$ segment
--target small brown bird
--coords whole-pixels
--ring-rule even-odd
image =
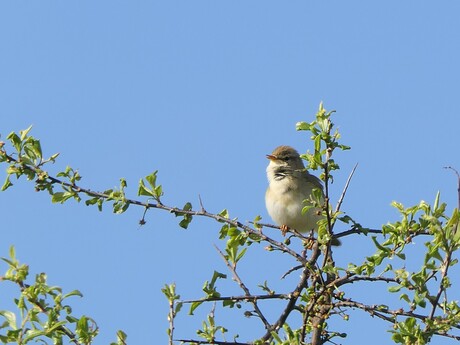
[[[266,207],[269,214],[275,223],[280,226],[284,232],[289,228],[293,228],[300,232],[317,231],[318,227],[317,222],[324,217],[321,213],[321,208],[313,207],[309,209],[306,213],[302,214],[302,209],[309,204],[306,200],[311,198],[313,189],[319,189],[323,192],[323,187],[320,179],[313,175],[309,174],[306,170],[298,152],[293,148],[289,146],[279,146],[270,154],[266,156],[269,160],[269,164],[266,170],[269,184],[265,197]],[[334,238],[333,245],[339,245],[339,241]]]

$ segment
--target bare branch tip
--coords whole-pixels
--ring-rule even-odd
[[[203,205],[202,198],[201,200],[201,196],[202,195],[198,194],[199,201],[201,212],[206,212],[206,211]]]

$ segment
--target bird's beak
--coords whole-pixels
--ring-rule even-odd
[[[266,155],[267,159],[271,160],[272,161],[276,161],[277,159],[277,157],[273,155],[269,154],[270,155]]]

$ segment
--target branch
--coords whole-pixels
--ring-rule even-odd
[[[460,173],[454,168],[450,166],[446,166],[445,169],[449,169],[453,171],[457,176],[457,187],[458,199],[458,203],[457,208],[460,209]]]
[[[252,228],[236,220],[230,219],[218,214],[214,214],[209,212],[204,209],[201,202],[201,210],[197,211],[192,209],[187,210],[175,207],[168,206],[158,202],[157,203],[143,202],[136,200],[127,198],[123,200],[125,203],[143,207],[147,209],[152,208],[164,210],[176,214],[198,216],[215,219],[219,222],[228,224],[243,230],[247,233],[257,236],[262,240],[268,242],[281,251],[295,257],[300,263],[304,264],[306,263],[306,259],[284,244],[273,239],[263,234],[262,232]],[[75,184],[64,181],[52,176],[49,176],[46,172],[44,179],[49,181],[52,184],[62,185],[71,189],[77,193],[82,193],[92,197],[96,197],[106,200],[113,200],[109,195],[101,192],[97,192],[86,188],[81,187]],[[6,161],[9,163],[18,163],[25,169],[31,171],[40,176],[45,172],[38,168],[19,161],[9,155],[4,151],[0,151],[0,154],[5,157]]]
[[[340,197],[336,206],[335,212],[336,214],[339,210],[340,211],[341,206],[347,191],[352,178],[356,169],[358,165],[358,163],[356,163],[351,172],[347,180],[342,193]]]
[[[252,296],[249,290],[243,282],[239,276],[236,271],[235,264],[231,265],[229,261],[218,247],[214,245],[215,248],[225,262],[228,268],[232,271],[234,278],[237,282],[243,291],[245,292],[246,296]],[[255,312],[264,324],[265,327],[268,331],[271,327],[272,326],[270,324],[264,316],[257,304],[257,300],[252,298],[251,300],[250,300],[254,307]]]
[[[336,286],[337,287],[347,284],[362,281],[376,282],[377,281],[388,283],[394,283],[399,284],[401,283],[400,279],[387,277],[377,276],[378,277],[364,276],[357,276],[349,272],[346,276],[340,277],[328,284],[332,287]]]
[[[381,234],[382,234],[382,230],[375,229],[361,228],[352,228],[352,229],[341,232],[334,235],[335,238],[338,238],[350,235],[351,234],[362,234],[367,235],[368,233]]]
[[[449,265],[450,267],[452,251],[451,253],[450,249],[446,254],[444,259],[442,263],[441,274],[438,291],[436,296],[434,300],[432,301],[430,300],[432,304],[432,309],[428,318],[433,319],[435,312],[439,302],[441,296],[444,291],[445,291],[444,284],[445,277],[447,276]]]
[[[254,301],[258,300],[279,299],[287,299],[291,298],[291,294],[270,294],[266,295],[254,295],[234,296],[214,297],[204,298],[196,300],[185,300],[180,302],[187,304],[198,303],[202,302],[223,301]]]
[[[50,313],[48,309],[43,305],[41,301],[27,294],[27,301],[33,305],[40,310],[41,314],[42,313],[48,317],[50,317]],[[78,340],[76,335],[67,327],[63,325],[62,325],[57,328],[61,331],[69,338],[70,342],[75,343],[73,344],[79,345],[81,344]],[[22,294],[24,294],[26,289],[30,286],[21,281],[14,282],[18,285],[20,290]]]
[[[290,295],[290,298],[285,308],[280,316],[276,322],[272,325],[272,331],[278,332],[281,327],[283,326],[291,312],[294,310],[297,300],[300,296],[302,291],[307,285],[307,281],[310,276],[311,267],[314,267],[317,260],[320,254],[317,241],[315,242],[310,260],[306,263],[299,282],[294,290]],[[262,338],[265,342],[271,338],[271,332],[267,332]]]
[[[424,315],[418,314],[411,311],[406,311],[401,308],[397,310],[392,310],[384,308],[380,305],[366,305],[362,303],[354,301],[350,299],[342,299],[341,301],[334,303],[334,306],[339,307],[348,307],[360,309],[367,312],[372,316],[376,316],[382,319],[391,323],[395,322],[397,316],[412,317],[425,322],[428,317]],[[435,331],[434,334],[443,336],[455,339],[460,341],[460,336]],[[460,328],[460,325],[453,325],[451,327]],[[340,299],[340,296],[334,296],[339,299]]]
[[[254,343],[248,342],[243,342],[245,343],[239,342],[231,342],[212,340],[214,341],[209,341],[186,339],[176,339],[176,341],[178,341],[182,343],[187,343],[196,345],[197,344],[202,344],[221,345],[251,345]]]

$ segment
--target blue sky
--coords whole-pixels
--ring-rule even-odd
[[[79,170],[83,178],[80,184],[97,191],[115,187],[121,177],[127,178],[130,196],[135,196],[139,178],[159,169],[159,182],[164,186],[164,203],[181,206],[188,200],[198,207],[198,194],[209,211],[218,212],[228,207],[231,216],[247,222],[259,214],[269,222],[264,204],[266,155],[277,145],[288,144],[303,152],[312,147],[306,134],[294,131],[296,121],[311,121],[321,100],[327,109],[336,109],[335,122],[351,150],[335,157],[341,166],[332,193],[336,200],[353,165],[360,163],[342,209],[367,227],[378,227],[399,217],[389,205],[394,199],[410,206],[422,200],[433,201],[438,190],[451,209],[456,204],[456,179],[442,167],[449,164],[460,169],[457,138],[460,121],[457,110],[460,51],[460,5],[456,0],[437,3],[406,1],[365,2],[261,1],[79,1],[1,2],[0,7],[0,110],[2,139],[10,132],[34,126],[32,134],[41,139],[45,154],[62,153],[53,171],[63,170],[67,164]],[[159,290],[167,283],[176,282],[182,298],[199,298],[203,282],[210,279],[214,269],[227,272],[212,244],[224,246],[218,239],[219,224],[198,218],[186,232],[178,227],[178,219],[164,212],[149,211],[145,227],[137,226],[143,210],[132,207],[121,217],[71,202],[65,205],[52,204],[47,195],[34,192],[32,184],[22,181],[0,196],[2,237],[0,256],[7,256],[9,246],[15,244],[19,259],[29,264],[33,273],[47,271],[50,282],[68,290],[81,289],[85,298],[74,302],[76,312],[94,316],[102,330],[96,344],[107,344],[114,339],[117,328],[127,332],[129,344],[143,344],[147,339],[166,344],[167,303]],[[271,273],[271,283],[284,293],[293,285],[277,279],[292,263],[256,249],[241,272],[254,289]],[[349,334],[342,344],[361,343],[371,337],[376,345],[390,342],[386,324],[358,312],[343,326]],[[344,239],[342,248],[336,250],[336,263],[344,265],[372,253],[373,247],[367,238]],[[177,336],[192,337],[200,321],[183,317],[177,321]],[[247,319],[229,334],[241,333],[241,340],[247,340],[256,322]],[[230,280],[220,286],[231,294],[241,294]],[[355,292],[373,300],[367,286]],[[0,310],[9,303],[4,296]],[[438,338],[436,344],[452,343]]]

